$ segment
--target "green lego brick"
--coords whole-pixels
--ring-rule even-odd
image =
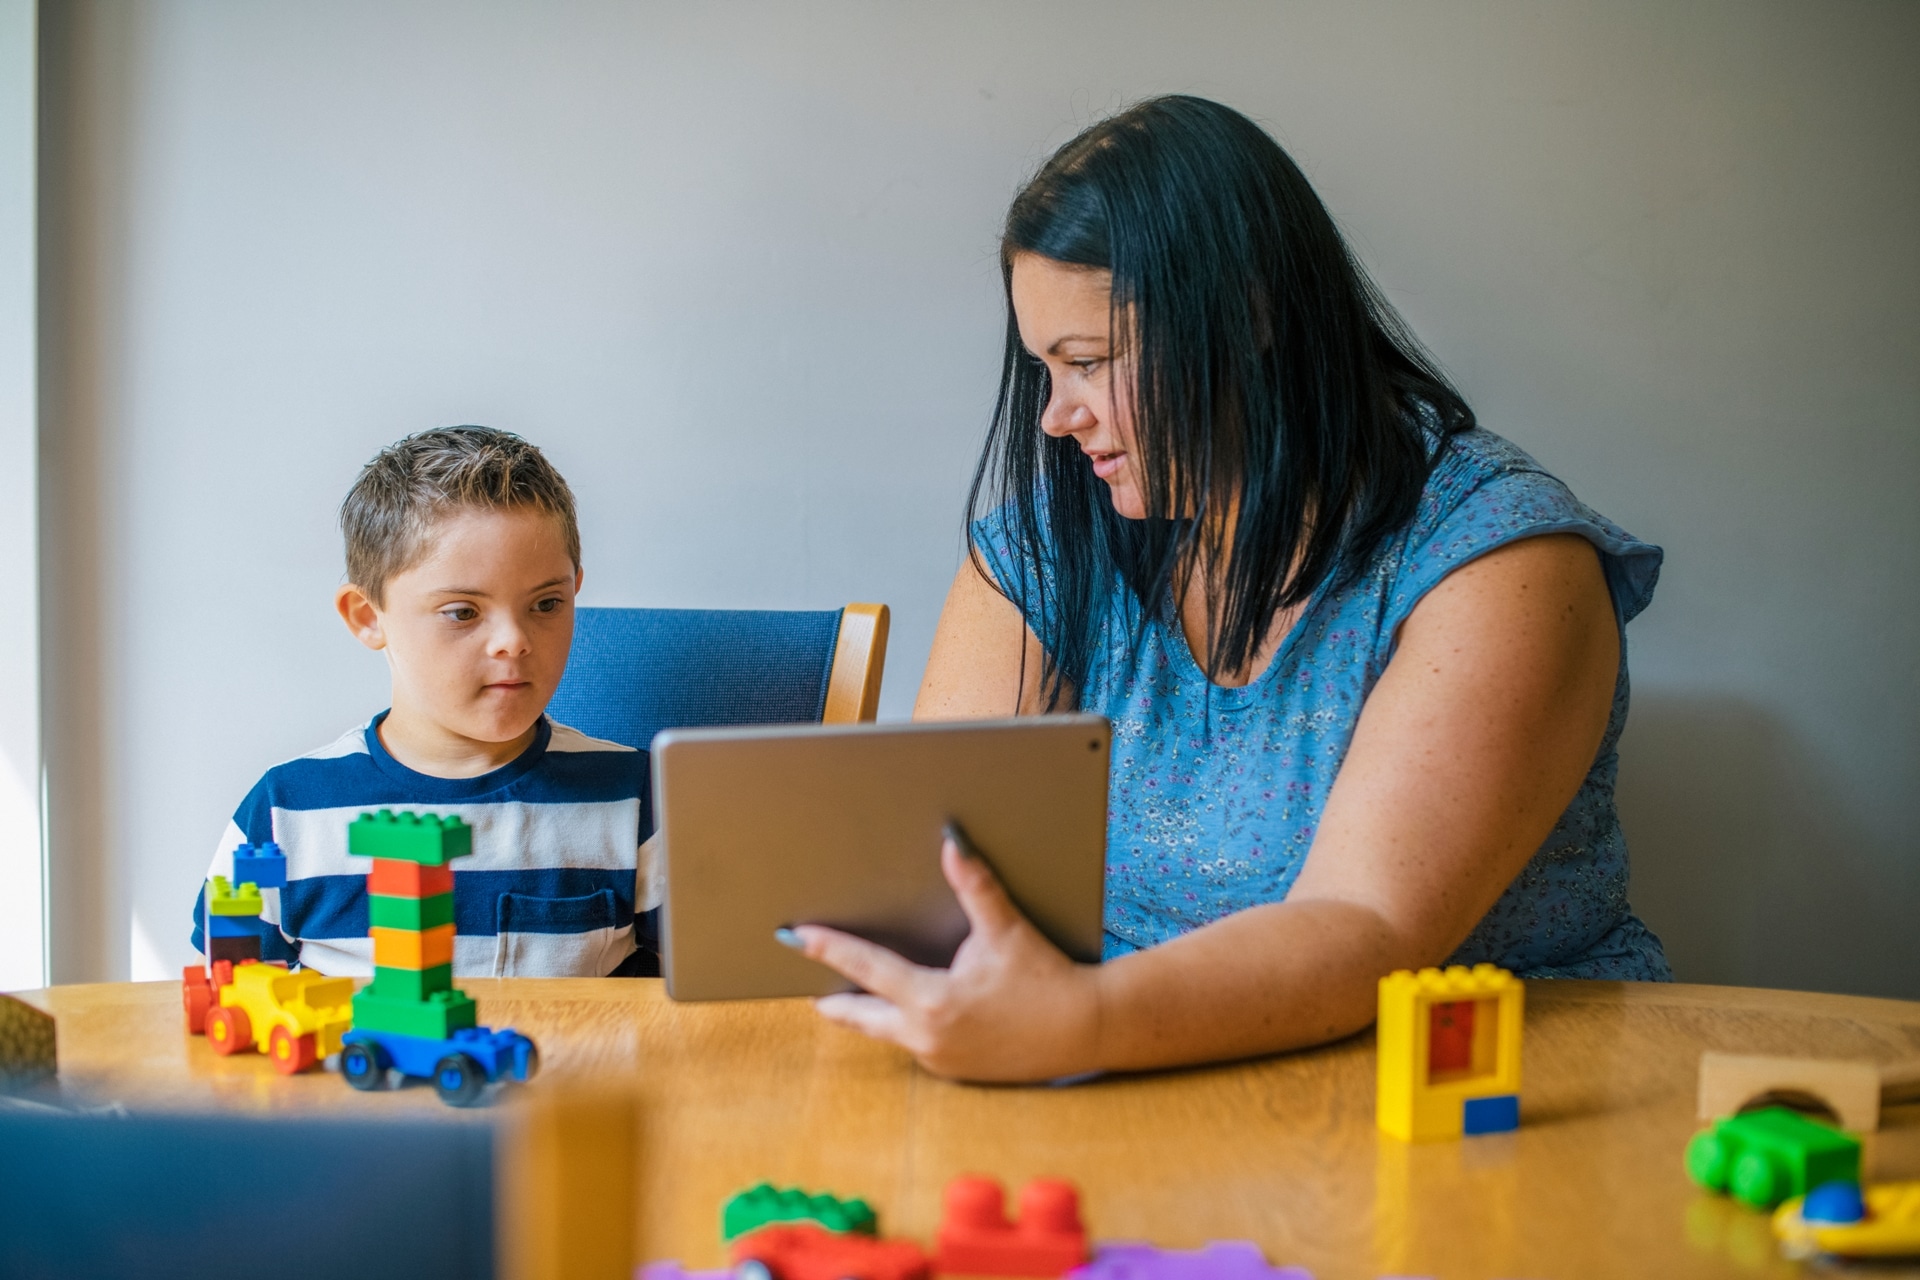
[[[258,916],[263,908],[263,901],[257,887],[251,882],[233,886],[226,877],[214,876],[209,879],[206,905],[209,914],[219,916]]]
[[[409,898],[375,894],[369,894],[370,926],[419,931],[454,923],[454,900],[451,892],[422,898]]]
[[[1786,1108],[1768,1107],[1724,1120],[1694,1136],[1686,1149],[1686,1168],[1695,1182],[1708,1189],[1728,1193],[1752,1207],[1770,1210],[1780,1203],[1831,1181],[1859,1181],[1861,1148],[1858,1141],[1835,1128],[1808,1119]]]
[[[766,1182],[731,1197],[723,1207],[721,1227],[723,1240],[729,1240],[773,1223],[811,1222],[832,1231],[873,1235],[877,1233],[877,1220],[873,1210],[861,1199],[841,1200],[829,1194],[811,1195],[797,1188],[778,1189]]]
[[[353,856],[402,860],[436,867],[472,853],[472,828],[455,815],[442,819],[436,815],[383,809],[375,813],[362,813],[348,827],[348,853]]]
[[[377,990],[381,998],[398,1000],[425,1001],[435,993],[454,990],[452,983],[452,965],[446,964],[419,970],[412,970],[377,966],[371,990]]]
[[[394,995],[379,989],[377,981],[353,996],[353,1027],[362,1029],[445,1040],[454,1030],[477,1026],[477,1006],[465,993],[454,990],[437,992],[423,1000]]]

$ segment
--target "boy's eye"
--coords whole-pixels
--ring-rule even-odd
[[[467,622],[475,620],[479,615],[475,607],[464,605],[450,607],[441,611],[442,616],[454,622]]]
[[[535,604],[535,610],[542,613],[551,613],[557,610],[563,603],[562,598],[556,596],[542,599]]]

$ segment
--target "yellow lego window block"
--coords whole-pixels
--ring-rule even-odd
[[[1394,972],[1380,980],[1377,1028],[1377,1124],[1382,1131],[1408,1142],[1511,1129],[1517,1124],[1524,984],[1505,969],[1484,965]]]

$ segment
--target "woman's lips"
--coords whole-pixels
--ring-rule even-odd
[[[1122,452],[1113,453],[1090,453],[1089,456],[1095,475],[1103,480],[1109,480],[1120,468],[1128,455]]]

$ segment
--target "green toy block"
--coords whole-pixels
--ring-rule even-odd
[[[353,856],[402,860],[436,867],[472,853],[472,828],[455,815],[442,819],[436,815],[383,809],[375,813],[362,813],[348,827],[348,853]]]
[[[414,999],[380,990],[377,981],[353,996],[353,1027],[359,1029],[445,1040],[453,1031],[477,1026],[477,1007],[471,999],[457,990],[435,992],[424,999]]]
[[[209,879],[206,901],[208,913],[217,916],[258,916],[263,909],[263,901],[257,887],[250,882],[232,886],[226,877],[214,876]]]
[[[414,970],[385,967],[376,967],[374,981],[368,990],[376,990],[381,998],[422,1002],[428,1000],[434,993],[454,990],[452,982],[452,965],[446,964],[420,970]]]
[[[1726,1119],[1695,1135],[1686,1149],[1686,1166],[1691,1179],[1706,1189],[1726,1193],[1756,1209],[1770,1210],[1782,1202],[1824,1184],[1837,1181],[1859,1182],[1861,1144],[1845,1133],[1782,1107],[1768,1107]]]
[[[878,1232],[875,1212],[861,1199],[841,1200],[829,1194],[811,1195],[797,1188],[778,1189],[763,1182],[730,1198],[723,1207],[721,1226],[723,1240],[729,1240],[773,1223],[810,1222],[832,1231],[873,1235]]]
[[[370,926],[420,931],[454,922],[454,900],[451,892],[422,898],[410,898],[369,893]]]

